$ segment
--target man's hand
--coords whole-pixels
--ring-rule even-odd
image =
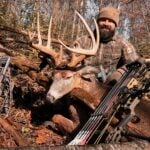
[[[134,69],[138,67],[141,67],[143,63],[144,62],[142,62],[139,60],[141,59],[137,60],[131,63],[126,65],[127,69],[130,69],[128,70],[133,69]]]

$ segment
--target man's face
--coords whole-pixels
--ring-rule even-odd
[[[115,28],[116,28],[115,24],[112,20],[105,18],[101,18],[98,22],[100,33],[101,41],[109,41],[113,36],[115,32]]]

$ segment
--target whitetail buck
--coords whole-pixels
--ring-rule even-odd
[[[53,81],[47,94],[47,100],[52,103],[56,103],[57,99],[58,100],[65,95],[69,93],[73,95],[82,101],[88,106],[94,110],[100,102],[100,98],[101,98],[105,91],[105,89],[101,87],[100,86],[93,73],[97,73],[100,71],[99,70],[91,66],[81,67],[81,69],[77,71],[65,70],[59,70],[59,67],[65,66],[73,68],[77,68],[76,67],[80,62],[86,58],[86,55],[95,55],[98,49],[99,45],[100,38],[99,35],[99,29],[97,24],[95,20],[94,21],[96,28],[96,36],[97,38],[95,39],[93,32],[89,27],[83,17],[77,12],[76,12],[84,24],[90,36],[92,43],[92,47],[89,49],[83,49],[77,42],[73,48],[66,46],[63,42],[59,40],[57,41],[60,45],[60,49],[59,53],[52,48],[51,31],[52,18],[51,17],[48,32],[48,37],[47,44],[45,47],[42,43],[42,41],[40,31],[39,16],[38,14],[37,22],[38,40],[38,44],[34,44],[32,41],[32,46],[37,49],[51,56],[53,59],[55,63],[55,69],[53,77]],[[60,125],[59,126],[68,132],[72,132],[76,127],[79,123],[78,118],[77,116],[75,121],[69,120],[61,115],[53,115],[55,116],[51,119],[56,123]],[[64,50],[70,52],[69,59],[68,57],[65,53]],[[31,41],[33,40],[33,36],[29,35]],[[76,111],[74,111],[75,116],[77,115]],[[63,49],[63,45],[65,48],[67,49]],[[84,74],[85,72],[89,74]]]
[[[87,66],[77,71],[66,70],[60,71],[59,69],[55,71],[53,78],[53,81],[47,94],[47,99],[52,103],[54,103],[59,99],[65,95],[70,92],[81,100],[91,108],[94,109],[96,108],[100,101],[100,97],[104,94],[104,90],[101,88],[96,79],[91,72],[98,73],[98,69],[95,68],[90,66]],[[54,60],[55,64],[55,68],[59,68],[61,66],[76,67],[82,60],[86,58],[86,55],[95,55],[98,49],[99,45],[99,38],[100,40],[98,26],[95,20],[94,21],[96,28],[96,32],[97,38],[96,40],[93,33],[82,16],[77,12],[76,12],[84,24],[91,38],[92,44],[92,48],[90,49],[82,49],[78,42],[73,48],[71,48],[65,45],[62,41],[58,40],[61,46],[60,45],[60,50],[61,51],[57,52],[52,48],[51,35],[51,30],[52,18],[50,21],[48,32],[48,36],[47,45],[45,46],[42,45],[42,41],[40,32],[39,17],[39,15],[37,21],[38,39],[39,43],[37,44],[32,43],[32,46],[37,49],[51,56]],[[71,60],[66,56],[62,47],[62,45],[69,51],[71,56]],[[89,75],[84,75],[83,76],[84,72],[89,72]],[[31,35],[30,38],[32,39]]]

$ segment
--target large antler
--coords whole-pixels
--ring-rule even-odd
[[[80,14],[76,11],[77,14],[80,18],[85,26],[86,26],[87,30],[89,33],[92,40],[92,49],[82,49],[78,42],[76,46],[77,47],[71,48],[69,47],[62,42],[63,41],[58,40],[58,44],[59,42],[61,44],[60,48],[60,52],[57,52],[52,48],[51,43],[51,33],[52,17],[51,17],[48,30],[48,37],[47,44],[45,47],[42,43],[42,40],[40,31],[39,14],[38,12],[37,21],[37,25],[38,39],[38,43],[36,44],[32,42],[32,45],[35,48],[49,55],[54,59],[56,67],[62,65],[66,65],[70,67],[74,67],[75,66],[85,58],[85,55],[95,55],[99,46],[99,31],[98,26],[95,20],[94,20],[96,27],[96,31],[97,37],[96,41],[93,33],[84,19]],[[67,58],[64,54],[63,50],[62,45],[68,50],[71,51],[71,60],[69,64]],[[29,36],[29,37],[31,41],[33,41],[33,35],[32,37],[30,33]],[[80,55],[81,54],[83,55]]]
[[[37,21],[37,25],[38,39],[38,43],[36,44],[32,42],[32,45],[35,48],[49,55],[54,59],[56,67],[57,66],[61,65],[59,64],[65,64],[63,63],[67,62],[67,58],[65,57],[64,56],[62,51],[63,51],[61,47],[60,50],[62,52],[57,52],[52,48],[51,43],[51,32],[52,20],[52,16],[49,23],[48,32],[48,37],[47,44],[45,47],[42,43],[42,41],[40,29],[39,14],[38,12]],[[29,34],[29,37],[31,41],[33,41],[33,36],[32,38],[31,34]],[[59,44],[59,41],[58,42]]]
[[[99,29],[97,23],[95,19],[94,18],[94,22],[96,27],[96,38],[95,40],[94,34],[91,30],[90,28],[82,16],[76,11],[75,11],[76,13],[82,21],[90,35],[92,42],[92,48],[90,49],[85,49],[81,48],[81,47],[78,43],[78,46],[73,48],[69,47],[66,45],[60,40],[59,40],[62,45],[68,50],[72,52],[73,52],[86,55],[95,55],[98,49],[100,41]]]

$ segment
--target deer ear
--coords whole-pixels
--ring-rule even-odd
[[[85,81],[92,82],[92,81],[89,75],[87,73],[86,75],[82,75],[81,78],[85,80]]]

